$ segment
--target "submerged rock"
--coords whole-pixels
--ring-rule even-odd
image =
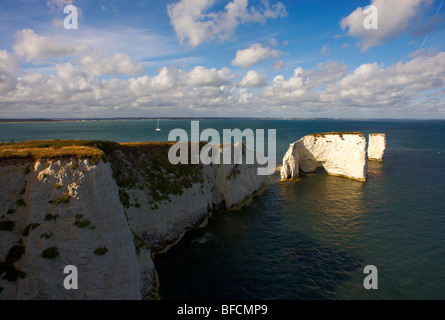
[[[342,176],[362,181],[366,180],[367,176],[367,145],[366,140],[363,134],[354,132],[340,133],[332,133],[314,134],[308,135],[297,141],[291,144],[283,159],[281,174],[281,179],[293,179],[299,177],[300,171],[304,173],[310,173],[321,169],[332,175]]]

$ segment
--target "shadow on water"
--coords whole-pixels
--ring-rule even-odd
[[[291,208],[301,197],[299,183],[272,185],[264,194],[253,201],[250,206],[234,213],[225,211],[216,213],[211,217],[207,228],[189,231],[179,244],[166,253],[156,257],[155,263],[160,279],[160,294],[163,299],[334,299],[337,287],[350,278],[352,274],[362,273],[364,263],[362,259],[345,251],[340,246],[324,241],[316,231],[312,230],[299,211]],[[346,214],[342,218],[344,226],[348,224],[348,218]],[[335,232],[328,228],[323,231],[329,233]]]

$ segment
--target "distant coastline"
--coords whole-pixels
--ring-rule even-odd
[[[90,122],[113,121],[137,121],[160,120],[327,120],[350,121],[445,121],[445,119],[430,119],[426,118],[410,119],[377,118],[326,118],[284,117],[119,117],[115,118],[26,118],[22,119],[10,118],[0,118],[0,123],[30,123],[53,122]]]

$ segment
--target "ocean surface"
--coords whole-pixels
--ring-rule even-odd
[[[206,128],[223,129],[277,129],[277,161],[280,165],[289,144],[310,133],[339,131],[381,132],[387,134],[387,147],[383,162],[369,162],[368,181],[364,182],[324,175],[306,175],[297,181],[282,183],[272,183],[266,191],[241,210],[216,212],[210,218],[206,228],[189,231],[175,247],[154,259],[160,281],[160,295],[162,299],[432,299],[445,299],[445,121],[345,120],[214,120],[200,120],[201,130]],[[48,122],[22,123],[0,123],[0,141],[24,141],[30,139],[97,139],[123,142],[136,141],[166,141],[170,130],[178,127],[190,132],[190,120],[160,120],[161,132],[155,132],[156,120]],[[378,290],[366,290],[362,284],[366,276],[363,271],[368,264],[378,268]]]

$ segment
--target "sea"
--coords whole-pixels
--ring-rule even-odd
[[[160,298],[164,300],[186,299],[247,300],[285,300],[332,299],[337,300],[378,299],[445,299],[445,121],[421,120],[268,119],[197,119],[201,129],[212,128],[222,133],[222,129],[275,129],[278,166],[290,144],[311,133],[356,131],[364,133],[387,133],[387,147],[382,162],[369,161],[368,180],[364,182],[322,174],[308,174],[295,181],[279,182],[272,176],[268,187],[245,207],[235,211],[222,210],[211,214],[207,227],[188,231],[179,243],[166,253],[157,255],[154,261],[160,280]],[[146,120],[35,122],[0,123],[0,142],[48,139],[69,139],[106,140],[122,142],[141,141],[167,141],[169,132],[178,127],[190,132],[191,119],[159,119],[160,131],[155,131],[158,119]],[[367,289],[364,284],[369,280],[365,267],[371,265],[375,267],[373,282],[375,288]]]

